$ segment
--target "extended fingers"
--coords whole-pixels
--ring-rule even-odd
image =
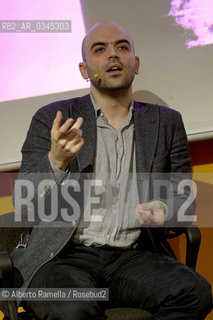
[[[82,130],[80,130],[80,128],[83,122],[83,118],[79,117],[73,125],[74,120],[71,118],[67,119],[65,123],[61,126],[59,130],[61,134],[67,134],[67,137],[74,136],[77,134],[80,135],[82,135]]]
[[[63,125],[61,125],[62,119],[62,112],[60,111],[58,111],[55,118],[53,122],[52,129],[52,133],[55,135],[59,136],[67,132],[72,124],[74,120],[72,118],[68,118]]]
[[[82,135],[83,133],[81,129],[75,130],[76,129],[72,129],[68,134],[66,140],[67,142],[67,146],[68,148],[75,145],[81,141],[83,140]]]
[[[51,149],[49,155],[52,161],[59,169],[64,170],[66,169],[68,164],[72,159],[76,157],[82,146],[84,142],[82,135],[82,131],[80,128],[83,122],[83,118],[78,118],[74,124],[74,119],[69,118],[61,125],[63,119],[62,112],[58,111],[52,125],[51,134]]]
[[[55,118],[53,122],[52,129],[52,131],[56,131],[59,130],[62,119],[62,115],[61,111],[58,111]]]
[[[55,118],[53,122],[52,129],[52,133],[56,139],[56,140],[62,137],[65,137],[69,139],[76,136],[77,135],[82,136],[82,132],[80,129],[81,126],[83,122],[83,118],[81,117],[78,118],[74,124],[73,125],[74,119],[70,118],[69,118],[65,121],[63,125],[61,125],[62,119],[62,112],[60,111],[58,111]]]
[[[78,118],[71,128],[66,132],[67,134],[67,140],[73,140],[73,142],[77,142],[81,140],[82,138],[83,131],[80,128],[83,122],[83,118]]]
[[[83,118],[82,117],[78,117],[80,118],[77,118],[76,122],[74,123],[71,129],[78,129],[76,130],[80,129],[81,126],[83,122]]]

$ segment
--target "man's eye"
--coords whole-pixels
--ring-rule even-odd
[[[124,45],[122,45],[117,48],[120,50],[124,50],[124,51],[129,49],[128,46]]]
[[[98,48],[94,51],[98,53],[99,52],[103,52],[104,50],[104,48],[102,47]]]

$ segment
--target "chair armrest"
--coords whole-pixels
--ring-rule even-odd
[[[9,254],[5,251],[4,252],[0,252],[0,279],[1,287],[5,288],[9,288],[13,287],[13,265],[12,260]],[[2,301],[3,311],[5,315],[4,319],[8,319],[8,315],[10,320],[18,320],[16,302],[14,301]]]
[[[191,227],[179,228],[171,229],[169,228],[165,230],[166,236],[167,239],[172,238],[174,238],[182,234],[185,234],[186,238],[187,247],[186,248],[186,264],[194,270],[196,269],[198,254],[200,246],[201,238],[201,234],[200,230],[197,226],[193,226]]]
[[[4,251],[2,252],[0,252],[0,278],[2,287],[7,287],[7,288],[11,287],[11,283],[13,271],[13,265],[12,260],[8,252]]]
[[[185,228],[183,231],[183,232],[186,236],[187,242],[186,261],[186,265],[190,266],[191,268],[195,270],[196,268],[197,261],[198,255],[199,250],[201,241],[201,233],[199,228],[197,227],[192,227],[190,228]]]

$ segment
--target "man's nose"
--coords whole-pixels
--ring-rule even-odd
[[[108,55],[109,60],[110,59],[115,58],[119,58],[119,53],[117,49],[113,46],[110,46],[109,48]]]

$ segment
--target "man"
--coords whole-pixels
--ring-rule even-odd
[[[140,184],[149,172],[190,173],[190,168],[187,141],[181,117],[178,112],[162,107],[136,102],[132,100],[132,82],[139,69],[139,58],[135,56],[133,42],[127,33],[118,24],[107,22],[95,24],[87,34],[82,45],[83,62],[79,65],[83,78],[91,80],[91,94],[80,98],[56,102],[39,110],[33,118],[27,138],[22,149],[23,157],[20,178],[35,180],[36,174],[47,173],[54,177],[60,186],[64,185],[79,172],[95,179],[100,178],[106,180],[105,189],[110,190],[110,196],[107,201],[104,197],[105,193],[101,193],[99,211],[86,225],[84,215],[73,221],[65,228],[38,227],[33,229],[25,247],[15,249],[13,253],[14,265],[20,272],[24,280],[24,287],[57,288],[63,287],[74,288],[87,288],[104,287],[109,288],[109,305],[123,307],[136,307],[145,309],[153,313],[153,319],[203,319],[211,309],[211,288],[204,278],[165,254],[162,250],[160,237],[156,236],[158,228],[148,229],[140,226],[157,226],[165,223],[169,208],[164,202],[146,195],[144,184]],[[25,302],[25,308],[40,319],[104,319],[103,311],[108,305],[94,301],[51,301]],[[43,196],[47,197],[53,191],[48,187]],[[87,216],[89,208],[86,203],[84,214]],[[134,213],[136,207],[137,220]],[[90,217],[94,215],[89,211]]]

